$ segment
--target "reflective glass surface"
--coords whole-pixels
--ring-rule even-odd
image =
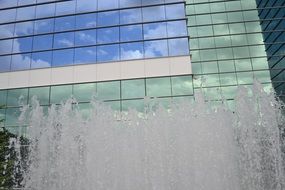
[[[77,48],[75,49],[74,64],[83,64],[92,63],[96,63],[96,47],[86,47],[82,48]]]
[[[75,44],[76,46],[91,45],[96,45],[96,31],[95,29],[93,30],[87,30],[75,32]]]
[[[62,31],[73,30],[75,27],[75,16],[70,16],[66,17],[60,17],[55,19],[55,29],[53,30],[58,31]]]
[[[11,65],[11,69],[12,71],[19,70],[25,70],[30,68],[31,60],[31,54],[29,53],[27,54],[20,54],[12,55]]]
[[[165,22],[161,22],[161,23],[144,24],[144,39],[150,39],[161,38],[165,38],[167,37],[167,33],[166,24]]]
[[[119,60],[119,45],[105,45],[103,46],[97,46],[97,60],[98,62],[113,61]]]
[[[52,66],[56,67],[58,66],[62,66],[69,65],[73,64],[74,53],[74,49],[67,49],[63,50],[59,50],[53,51],[53,53]]]
[[[120,10],[120,23],[123,24],[137,23],[142,22],[142,10],[139,8],[135,9],[132,9]]]
[[[44,19],[42,20],[36,20],[34,26],[34,32],[35,34],[39,34],[53,32],[54,28],[54,19]]]
[[[32,56],[31,68],[40,68],[51,67],[52,57],[52,51],[44,51],[46,52],[41,52],[33,53]]]
[[[56,48],[63,48],[70,47],[74,46],[74,32],[69,32],[65,33],[59,33],[54,35],[54,40],[53,47]]]
[[[146,41],[144,44],[145,58],[160,57],[169,55],[168,54],[168,47],[167,40],[157,40],[155,41]]]
[[[143,43],[141,42],[137,42],[135,43],[127,43],[121,44],[120,49],[121,47],[120,51],[121,55],[120,56],[121,60],[128,60],[135,59],[139,59],[143,58]]]
[[[113,27],[109,28],[105,28],[99,29],[97,31],[97,40],[98,44],[102,44],[109,43],[119,42],[119,27]]]
[[[49,95],[50,87],[39,87],[37,88],[30,88],[29,91],[29,102],[31,102],[32,98],[36,98],[36,100],[38,100],[41,106],[42,105],[48,105],[49,103]]]
[[[118,25],[119,23],[119,11],[110,11],[106,12],[99,12],[97,15],[98,19],[96,20],[98,21],[97,24],[99,26],[109,26]]]
[[[0,56],[0,72],[2,72],[9,71],[10,69],[11,56]]]
[[[45,50],[50,49],[52,48],[53,40],[53,35],[41,35],[39,36],[35,36],[33,40],[33,50]]]
[[[120,27],[120,41],[132,41],[141,40],[143,39],[142,34],[143,34],[142,29],[142,25],[131,25],[129,26],[124,26]]]
[[[97,14],[95,13],[91,13],[93,14],[85,14],[76,16],[76,29],[78,29],[91,28],[96,27],[97,19]]]

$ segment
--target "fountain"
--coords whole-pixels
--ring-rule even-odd
[[[254,94],[249,97],[245,88],[240,87],[236,98],[236,107],[234,111],[228,109],[226,103],[222,103],[214,108],[204,101],[203,96],[197,93],[195,103],[183,102],[171,105],[171,109],[165,109],[159,105],[155,108],[146,107],[145,113],[139,114],[132,109],[126,114],[114,113],[111,109],[98,102],[93,100],[89,118],[83,117],[73,100],[69,100],[60,106],[52,106],[46,114],[36,101],[33,101],[32,108],[25,107],[19,119],[21,123],[28,124],[29,146],[29,155],[28,160],[19,163],[23,177],[21,184],[25,189],[40,190],[88,190],[92,189],[101,190],[189,190],[280,190],[285,189],[284,177],[284,155],[281,150],[284,149],[280,132],[284,125],[281,106],[275,99],[273,95],[269,95],[264,92],[260,84],[255,84],[252,90]],[[17,138],[13,144],[17,145]]]

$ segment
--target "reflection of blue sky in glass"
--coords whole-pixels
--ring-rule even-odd
[[[90,45],[96,45],[96,30],[84,30],[86,31],[81,31],[75,32],[75,46]]]
[[[118,42],[119,40],[119,27],[113,27],[109,28],[105,28],[99,29],[97,31],[97,43],[101,43],[99,44],[106,43],[111,43]]]
[[[119,60],[119,45],[115,44],[117,45],[112,45],[98,46],[97,49],[97,61],[99,62],[112,61]]]
[[[119,8],[119,0],[98,0],[98,10],[102,10],[113,9]]]
[[[15,6],[17,5],[17,0],[1,0],[0,3],[0,8],[5,8]]]
[[[142,25],[131,25],[129,26],[124,26],[120,27],[120,41],[133,41],[140,40],[144,39],[142,37]]]
[[[176,19],[185,18],[185,9],[184,4],[174,4],[172,5],[167,5],[165,6],[166,14],[166,19]]]
[[[105,26],[118,25],[119,23],[119,11],[110,11],[106,12],[101,12],[97,14],[98,19],[96,20],[98,21],[97,24],[99,26]]]
[[[142,0],[142,5],[150,5],[159,4],[163,4],[164,2],[164,0]]]
[[[130,7],[141,6],[142,2],[142,0],[120,0],[119,4],[121,8],[128,7]]]
[[[43,20],[36,20],[34,26],[34,33],[37,34],[52,32],[53,32],[54,26],[54,19],[45,19]]]
[[[152,21],[165,20],[165,7],[163,6],[156,6],[152,7],[147,7],[142,9],[143,13],[143,21],[146,22]]]
[[[10,69],[11,56],[0,56],[0,72],[7,71],[11,70]]]
[[[158,23],[144,24],[144,39],[148,39],[163,38],[167,37],[166,23],[164,22],[160,23]]]
[[[187,36],[187,32],[186,21],[182,20],[184,21],[179,21],[167,22],[167,25],[168,37],[185,36]]]
[[[13,37],[14,31],[14,24],[6,24],[4,25],[0,25],[0,38],[6,38]]]
[[[1,40],[0,43],[0,54],[4,54],[11,53],[12,49],[13,40],[11,39],[9,40]]]
[[[18,8],[17,11],[17,15],[16,20],[26,20],[33,19],[35,16],[35,6],[29,6],[31,7]]]
[[[147,41],[146,40],[144,49],[145,51],[145,58],[157,57],[166,56],[168,55],[168,51],[167,40],[157,40],[155,41]]]
[[[142,13],[141,8],[137,8],[135,9],[131,9],[121,10],[120,13],[120,23],[123,24],[137,23],[142,22]]]
[[[24,38],[20,38],[14,39],[13,44],[13,53],[18,53],[27,52],[31,51],[32,47],[32,37],[28,37]]]
[[[65,33],[59,33],[54,35],[54,42],[53,46],[54,48],[58,48],[73,47],[74,45],[74,32],[69,32]]]
[[[0,13],[0,19],[1,17],[0,22],[0,23],[4,23],[14,21],[16,16],[16,9],[9,9],[7,10],[1,10]]]
[[[73,30],[75,27],[75,16],[70,16],[66,17],[60,17],[55,19],[55,31],[60,31]]]
[[[38,18],[51,17],[55,15],[55,5],[54,3],[50,3],[50,4],[37,5],[36,8],[36,18]]]
[[[33,53],[32,56],[31,68],[42,68],[49,67],[51,66],[52,56],[52,51],[47,51],[43,52]]]
[[[80,0],[80,3],[77,3],[76,12],[87,12],[96,11],[97,9],[97,4],[96,0]]]
[[[13,71],[18,70],[22,70],[29,69],[30,67],[31,59],[31,55],[30,53],[28,54],[20,54],[12,55],[11,66],[11,70]]]
[[[39,36],[35,36],[33,40],[33,50],[45,50],[50,49],[52,48],[53,36],[54,35],[41,35]]]
[[[24,22],[16,23],[15,26],[15,32],[14,36],[16,37],[17,36],[32,35],[33,34],[34,22],[32,21],[27,21],[29,22]]]
[[[180,39],[172,39],[168,40],[169,48],[169,54],[170,56],[185,55],[189,55],[189,49],[188,42],[188,38],[182,38]]]
[[[143,58],[143,43],[141,42],[137,42],[139,43],[127,43],[121,44],[120,49],[121,56],[121,60],[123,60],[138,59]]]
[[[76,29],[78,29],[91,28],[96,27],[96,22],[97,14],[95,13],[91,13],[93,14],[85,14],[76,16]]]
[[[77,48],[75,49],[75,53],[74,64],[79,64],[92,63],[96,63],[96,47],[87,47],[85,48]]]
[[[62,66],[69,65],[73,64],[74,50],[75,49],[68,49],[64,50],[59,50],[53,51],[53,55],[52,66],[56,67],[57,66]]]
[[[56,3],[56,15],[63,15],[76,13],[75,12],[76,1],[66,1],[64,2],[60,2]]]

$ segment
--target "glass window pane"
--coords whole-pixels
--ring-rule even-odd
[[[97,43],[99,44],[108,43],[112,43],[119,42],[119,27],[114,27],[110,28],[106,28],[98,29],[97,32]]]
[[[106,12],[102,12],[98,13],[97,18],[97,25],[100,26],[107,26],[118,25],[119,23],[119,11],[110,11]]]
[[[148,24],[144,24],[143,28],[144,30],[144,39],[150,39],[163,38],[167,37],[166,22],[162,22],[164,23],[156,23]]]
[[[164,3],[164,0],[142,0],[142,5],[149,5],[160,4]]]
[[[165,20],[165,7],[163,6],[156,6],[152,7],[147,7],[142,9],[143,13],[143,21],[146,22],[154,21]]]
[[[97,83],[97,96],[99,100],[115,100],[120,99],[120,81],[113,81],[109,82],[101,82]]]
[[[32,21],[28,21],[30,22],[24,22],[16,23],[15,26],[15,32],[14,36],[16,37],[20,36],[31,35],[33,34],[34,22]]]
[[[32,56],[31,68],[40,68],[51,67],[52,55],[52,51],[47,51],[43,52],[33,53]]]
[[[19,124],[18,119],[21,113],[19,108],[8,108],[6,111],[5,126],[18,126]]]
[[[228,61],[219,61],[218,63],[220,72],[235,72],[235,68],[234,61],[230,60],[226,60]]]
[[[10,7],[17,6],[17,0],[1,0],[0,3],[0,7],[1,9],[4,8]]]
[[[119,2],[120,8],[131,7],[141,6],[142,0],[119,0]]]
[[[137,23],[142,22],[142,12],[141,8],[135,8],[137,9],[132,9],[120,10],[120,23],[123,24]]]
[[[227,73],[223,74],[220,74],[220,80],[221,86],[226,85],[235,85],[237,84],[237,80],[236,75],[235,73]]]
[[[171,77],[172,91],[172,95],[189,95],[193,94],[193,88],[192,77],[190,76],[179,76],[177,77]]]
[[[97,62],[113,61],[118,60],[119,60],[119,45],[107,45],[103,46],[98,46],[97,49]]]
[[[145,41],[144,44],[145,58],[160,57],[169,55],[168,54],[168,49],[167,40],[157,40],[155,41]]]
[[[145,97],[145,80],[143,79],[138,79],[134,80],[124,80],[121,82],[122,92],[122,99],[138,98],[142,98]]]
[[[84,30],[86,31],[81,31],[75,32],[75,44],[76,46],[89,45],[96,45],[96,30]]]
[[[143,42],[138,42],[136,43],[129,43],[121,44],[121,52],[120,50],[121,54],[121,60],[123,60],[138,59],[143,58]]]
[[[96,21],[97,17],[97,14],[95,13],[91,13],[93,14],[89,14],[77,15],[76,18],[76,29],[78,29],[91,28],[96,27],[97,19]]]
[[[102,10],[113,9],[119,8],[119,0],[98,0],[98,10]]]
[[[70,16],[66,17],[60,17],[55,19],[55,31],[62,31],[73,30],[75,27],[75,16]]]
[[[183,36],[187,36],[187,31],[186,22],[184,21],[175,21],[173,22],[167,22],[167,36],[170,37]]]
[[[23,5],[29,5],[37,3],[36,2],[36,0],[18,0],[18,6]]]
[[[60,66],[71,65],[73,64],[74,50],[72,49],[67,49],[65,50],[61,50],[53,51],[53,58],[52,65],[53,67]]]
[[[97,9],[97,0],[79,0],[81,1],[77,3],[76,11],[79,12],[87,12],[96,11]]]
[[[22,104],[27,104],[28,90],[27,88],[22,88],[24,89],[14,89],[8,90],[7,102],[7,106],[18,106]]]
[[[31,101],[34,96],[40,104],[41,105],[45,105],[49,104],[49,97],[50,87],[40,87],[36,88],[30,88],[29,91],[29,104],[31,104]]]
[[[269,70],[265,70],[267,71],[255,71],[254,73],[255,79],[259,80],[258,81],[263,83],[264,82],[271,82],[270,74]]]
[[[86,84],[78,84],[73,86],[73,95],[75,99],[79,102],[86,102],[91,101],[93,95],[96,95],[96,83],[88,83]]]
[[[34,36],[33,43],[33,50],[43,50],[52,49],[52,47],[53,35],[43,35],[39,36]]]
[[[237,74],[238,84],[252,84],[253,82],[253,73],[251,72],[238,72]]]
[[[13,53],[19,53],[28,52],[32,50],[32,37],[27,37],[25,38],[20,38],[14,39],[13,44]]]
[[[36,6],[36,18],[38,18],[51,17],[55,15],[55,4],[53,3],[49,4],[45,4]]]
[[[34,32],[35,34],[39,34],[53,32],[54,28],[54,19],[46,19],[42,20],[36,20],[35,23],[34,28]]]
[[[11,53],[12,49],[12,45],[13,41],[12,39],[8,40],[0,40],[0,54],[7,54]]]
[[[9,71],[10,69],[11,56],[10,55],[8,56],[0,56],[0,72],[2,72]]]
[[[144,39],[142,37],[142,25],[129,25],[131,26],[126,26],[120,27],[120,41],[133,41],[140,40]]]
[[[75,9],[76,1],[64,1],[66,2],[62,2],[56,3],[56,15],[62,15],[71,14],[75,13]]]
[[[1,40],[2,38],[6,38],[13,37],[14,33],[14,24],[6,24],[4,25],[0,25],[0,36]]]
[[[252,70],[252,67],[250,59],[237,59],[239,60],[235,60],[236,71],[248,71]]]
[[[170,77],[164,77],[162,78],[150,78],[146,79],[146,95],[152,97],[170,96],[171,96],[171,92]]]
[[[35,6],[29,6],[31,7],[17,8],[17,15],[16,20],[25,20],[34,19],[35,15]]]
[[[182,38],[178,39],[172,39],[168,40],[169,50],[169,55],[171,56],[184,55],[188,55],[189,53],[189,48],[188,39],[186,38]]]
[[[74,45],[74,32],[70,32],[66,33],[59,33],[54,35],[54,43],[53,47],[56,48],[60,48],[73,47]]]
[[[166,19],[176,19],[185,18],[185,9],[184,4],[175,4],[173,5],[167,5],[165,6],[166,14]]]
[[[50,103],[53,104],[58,104],[64,102],[70,98],[71,98],[72,94],[72,85],[64,85],[60,86],[51,86]]]
[[[15,21],[16,15],[16,9],[10,9],[6,10],[1,10],[0,13],[0,19],[1,17],[0,23],[3,23]]]
[[[8,90],[0,90],[0,104],[1,106],[5,106],[6,105],[7,91]]]
[[[30,68],[31,60],[31,55],[30,53],[28,54],[20,54],[12,55],[11,68],[12,71],[19,70],[25,70]]]
[[[96,47],[87,47],[85,48],[77,48],[75,49],[75,53],[74,64],[81,64],[92,63],[96,63]]]
[[[124,111],[135,110],[139,112],[143,112],[145,107],[145,106],[144,102],[145,103],[144,99],[139,99],[141,100],[126,100],[122,101],[122,111]]]

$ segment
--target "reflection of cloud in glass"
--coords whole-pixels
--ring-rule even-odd
[[[118,42],[119,40],[119,27],[115,27],[111,28],[107,28],[99,29],[97,31],[97,42],[100,43],[108,43],[112,42],[110,43]]]
[[[16,54],[18,55],[13,55],[12,58],[11,64],[11,68],[12,72],[14,70],[21,70],[28,69],[30,68],[31,58],[31,54]]]
[[[15,35],[14,35],[15,37],[24,35],[28,35],[33,34],[33,31],[34,23],[30,21],[31,22],[26,22],[16,23],[15,28]]]
[[[98,0],[98,10],[102,10],[111,9],[118,8],[119,6],[119,0]]]
[[[34,30],[35,34],[45,33],[52,32],[54,27],[54,19],[46,19],[44,20],[39,20],[35,21]]]
[[[149,41],[145,42],[145,57],[148,58],[155,57],[166,56],[168,55],[168,51],[167,42],[166,40],[157,40],[155,41]]]
[[[144,39],[149,39],[162,38],[167,37],[166,24],[164,21],[163,23],[159,23],[147,24],[144,25]]]
[[[11,53],[12,49],[12,44],[13,40],[1,40],[0,43],[0,54],[6,54]]]
[[[143,20],[147,22],[150,21],[164,20],[165,18],[165,7],[163,6],[153,6],[155,7],[151,7],[143,8]]]
[[[120,22],[121,24],[125,24],[141,22],[142,20],[142,16],[141,12],[142,13],[140,8],[136,8],[138,9],[133,9],[121,10],[120,13]]]
[[[121,44],[121,59],[123,60],[136,59],[143,58],[143,43],[129,43],[127,44]]]
[[[11,37],[13,36],[14,28],[14,24],[8,24],[4,25],[0,25],[0,38],[6,38]]]
[[[119,60],[119,45],[107,45],[103,46],[98,46],[97,49],[97,58],[98,62],[108,61]]]
[[[76,32],[75,40],[75,44],[78,45],[95,45],[96,43],[96,30],[91,30],[89,31],[82,31]]]

